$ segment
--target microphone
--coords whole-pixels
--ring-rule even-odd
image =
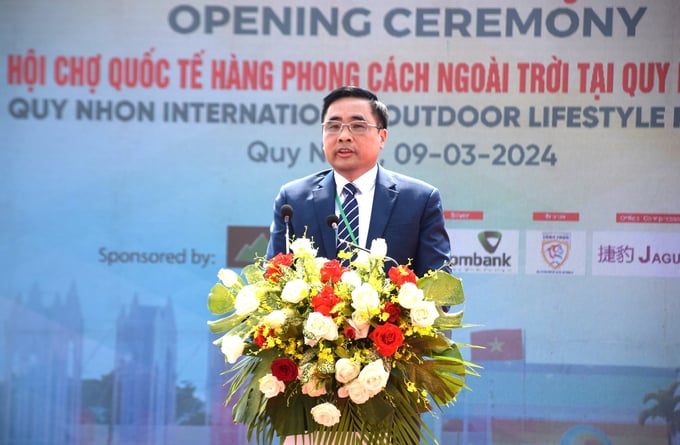
[[[288,223],[288,222],[292,216],[293,212],[293,210],[292,206],[288,204],[285,204],[281,206],[280,210],[281,214],[283,217],[285,222]]]
[[[369,253],[371,252],[370,249],[365,248],[358,245],[350,241],[343,238],[338,238],[338,230],[339,218],[336,214],[331,214],[326,217],[326,223],[335,231],[336,245],[341,242],[347,246],[356,249]],[[399,263],[391,257],[385,256],[385,259],[392,262],[399,267]]]
[[[329,226],[336,231],[336,235],[337,233],[339,221],[339,217],[336,214],[331,214],[326,217],[326,221]]]
[[[280,207],[280,212],[284,220],[285,227],[286,233],[285,232],[286,250],[286,254],[288,254],[290,249],[290,234],[289,236],[290,228],[290,220],[292,216],[293,212],[292,206],[288,204],[285,204]]]
[[[331,214],[326,217],[326,223],[334,230],[334,234],[335,244],[337,247],[338,243],[338,230],[339,218],[336,214]]]

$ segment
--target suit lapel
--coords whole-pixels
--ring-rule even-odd
[[[327,225],[326,220],[327,216],[335,213],[335,184],[332,170],[321,174],[315,188],[311,191],[315,217],[319,228],[318,233],[321,239],[315,239],[315,244],[319,247],[323,246],[324,252],[327,257],[332,258],[338,253],[334,233]],[[393,210],[398,194],[397,182],[389,171],[379,167],[376,181],[370,225],[368,236],[368,249],[373,239],[384,237],[385,229]]]
[[[373,239],[384,237],[385,228],[388,222],[397,198],[398,194],[397,184],[389,171],[379,167],[376,181],[372,211],[366,248],[369,248]]]
[[[315,217],[319,226],[319,232],[320,240],[315,240],[315,244],[319,247],[323,246],[326,256],[330,258],[335,257],[337,248],[335,240],[335,233],[327,224],[326,219],[330,214],[335,214],[335,184],[332,170],[329,170],[325,175],[321,177],[315,189],[312,190],[312,202],[314,206]]]

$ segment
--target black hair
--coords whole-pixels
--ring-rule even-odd
[[[354,86],[344,86],[331,91],[323,100],[323,104],[321,116],[321,120],[323,124],[328,109],[331,104],[337,100],[342,98],[349,97],[363,98],[369,100],[372,112],[380,128],[387,128],[389,118],[386,105],[381,102],[375,94],[368,90]]]

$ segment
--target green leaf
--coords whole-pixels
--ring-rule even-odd
[[[440,306],[452,306],[462,304],[465,299],[461,280],[446,272],[442,271],[436,271],[431,275],[427,275],[417,280],[417,286],[423,290],[426,300],[433,301]]]
[[[426,360],[416,369],[418,385],[424,387],[433,399],[433,401],[439,405],[446,405],[454,401],[457,395],[464,386],[465,367],[456,361],[444,359],[438,360]]]
[[[348,399],[338,399],[338,406],[341,412],[340,422],[333,429],[336,431],[354,431],[361,432],[362,428],[363,420],[356,404],[348,402]],[[359,434],[355,436],[350,438],[351,442],[349,443],[357,443],[357,445],[362,445],[363,442],[353,440],[355,437],[359,438]],[[331,441],[329,445],[333,443]]]
[[[416,386],[424,388],[430,395],[435,403],[440,406],[451,403],[465,384],[465,376],[471,372],[466,369],[466,364],[457,346],[452,342],[444,337],[424,337],[416,339],[409,339],[408,343],[414,352],[420,357],[431,357],[426,359],[415,359],[402,362],[399,366],[408,377]]]
[[[247,316],[238,316],[235,314],[216,320],[206,322],[212,333],[219,333],[224,332],[230,330],[235,327],[242,323]]]
[[[229,404],[229,403],[233,397],[238,397],[243,386],[247,384],[251,381],[251,375],[257,367],[260,361],[259,357],[249,356],[244,356],[229,368],[225,373],[230,375],[226,382],[230,384],[230,392],[225,404]]]
[[[306,395],[301,394],[299,384],[289,385],[285,393],[281,394],[269,400],[266,407],[267,412],[272,426],[278,435],[282,437],[303,434],[307,431],[314,431],[319,429],[319,425],[314,422],[311,416],[310,409],[318,403]],[[298,413],[302,413],[303,415],[294,415],[286,416],[278,415],[283,412]]]
[[[392,412],[392,407],[388,401],[383,397],[378,397],[376,396],[371,398],[359,407],[359,411],[361,414],[363,419],[370,424],[374,425],[384,421],[388,415]]]
[[[232,411],[233,419],[238,422],[250,425],[255,419],[260,410],[260,406],[263,404],[264,400],[263,394],[259,391],[258,382],[252,379],[241,396],[234,406]]]
[[[253,284],[264,280],[264,271],[259,267],[255,264],[251,264],[246,266],[242,270],[242,274],[245,278],[245,279],[249,284]]]
[[[389,435],[393,444],[413,444],[421,442],[418,436],[420,432],[424,432],[427,437],[433,439],[432,433],[424,422],[417,410],[416,406],[412,402],[412,394],[408,392],[405,385],[389,385],[386,389],[393,399],[394,415],[388,427]]]
[[[246,361],[245,366],[237,367],[235,369],[236,374],[234,378],[243,379],[240,381],[245,381],[244,375],[252,376],[245,388],[241,397],[235,405],[233,411],[233,419],[238,422],[253,426],[252,425],[263,411],[267,400],[259,389],[259,379],[271,370],[271,364],[273,357],[262,353],[258,359],[253,358],[253,362]],[[232,393],[236,389],[232,384]]]
[[[220,283],[216,283],[212,288],[208,296],[208,307],[211,312],[218,315],[227,313],[233,310],[236,295],[226,287]]]
[[[460,328],[464,325],[462,324],[463,318],[463,310],[453,313],[447,313],[440,311],[439,317],[434,321],[433,326],[438,329],[451,329]]]
[[[430,356],[435,352],[442,352],[452,347],[453,342],[442,334],[435,336],[421,336],[408,338],[403,342],[409,346],[414,353],[421,357],[426,356]]]

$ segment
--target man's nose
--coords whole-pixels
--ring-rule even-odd
[[[351,139],[352,135],[348,125],[343,125],[340,130],[338,137],[342,139]]]

